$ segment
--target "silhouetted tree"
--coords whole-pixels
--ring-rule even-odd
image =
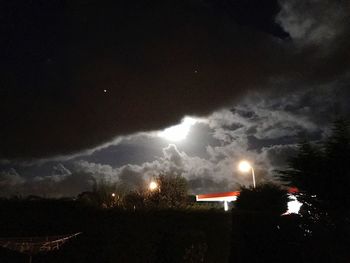
[[[87,191],[80,193],[77,197],[77,201],[84,205],[89,206],[95,207],[99,207],[101,205],[100,202],[99,197],[95,191],[89,192],[91,191]]]
[[[270,184],[260,184],[255,188],[249,187],[251,188],[242,187],[239,195],[236,202],[236,209],[241,210],[259,212],[266,212],[279,215],[287,211],[287,203],[289,199],[287,191],[278,186],[274,184],[268,183]]]
[[[279,186],[271,183],[259,184],[254,188],[242,188],[236,202],[236,208],[232,212],[232,242],[230,262],[279,262],[281,258],[281,251],[289,241],[283,239],[284,235],[281,234],[283,229],[281,224],[284,217],[280,216],[287,211],[287,203],[289,199],[287,191]]]
[[[124,196],[123,200],[123,204],[126,209],[141,209],[145,207],[145,194],[141,192],[137,191],[132,191],[130,192]]]
[[[78,195],[77,199],[82,203],[87,205],[101,207],[106,208],[110,208],[115,206],[119,204],[119,202],[122,197],[118,192],[118,188],[116,183],[109,183],[103,180],[101,180],[101,181],[97,183],[97,182],[94,183],[93,188],[91,192],[87,191],[82,193]]]
[[[298,151],[296,156],[290,158],[288,162],[290,167],[286,170],[280,172],[280,176],[288,185],[295,186],[301,189],[307,189],[310,193],[314,194],[320,191],[320,185],[315,184],[316,177],[318,181],[320,178],[320,171],[323,165],[323,156],[321,150],[317,146],[313,145],[304,139],[298,146]]]
[[[159,175],[156,179],[159,188],[152,192],[148,192],[147,203],[151,206],[162,208],[180,208],[185,206],[187,202],[187,193],[188,189],[187,185],[187,181],[184,177],[180,176],[168,175]]]
[[[334,123],[334,125],[331,136],[326,140],[324,149],[325,153],[324,165],[325,169],[323,171],[326,185],[323,190],[325,190],[318,193],[323,200],[327,201],[332,208],[332,210],[336,207],[343,210],[346,210],[350,208],[350,198],[349,194],[350,184],[350,172],[349,168],[350,160],[350,139],[349,124],[344,120],[339,120]]]
[[[300,143],[297,155],[289,159],[289,167],[285,170],[280,172],[281,178],[289,184],[297,187],[301,192],[300,199],[305,202],[306,206],[315,207],[322,213],[322,211],[333,214],[346,213],[350,207],[350,197],[348,193],[350,186],[350,172],[348,166],[350,162],[350,136],[348,123],[344,120],[338,120],[333,124],[332,134],[318,146],[313,145],[306,141]]]

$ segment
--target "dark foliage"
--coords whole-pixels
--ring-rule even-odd
[[[78,232],[84,232],[78,238],[66,244],[60,250],[36,255],[33,259],[34,263],[49,262],[81,263],[112,262],[167,262],[171,263],[186,262],[227,262],[230,248],[230,215],[221,211],[175,210],[140,210],[98,209],[81,205],[79,202],[71,201],[48,200],[36,201],[5,200],[0,202],[0,237],[36,236],[57,235]],[[8,263],[25,262],[29,259],[24,255],[0,248],[0,263]]]
[[[307,189],[312,194],[320,191],[320,184],[315,184],[314,180],[317,178],[322,182],[320,175],[320,168],[322,165],[323,154],[319,148],[305,140],[299,143],[297,155],[289,159],[289,169],[285,171],[280,171],[281,178],[289,184],[293,186],[296,186],[301,189]]]
[[[233,211],[232,216],[232,230],[230,262],[235,263],[281,262],[300,263],[339,262],[347,262],[350,255],[348,249],[348,240],[342,234],[341,236],[334,232],[331,232],[320,224],[315,224],[311,234],[309,229],[303,228],[306,218],[295,215],[278,216],[266,213],[256,212]]]
[[[122,205],[123,205],[124,208],[129,209],[135,210],[137,209],[141,209],[145,208],[145,196],[144,194],[137,191],[132,191],[124,196]]]
[[[69,200],[40,200],[26,201],[14,200],[0,200],[0,237],[39,236],[67,234],[82,231],[82,235],[63,246],[60,250],[36,255],[33,259],[34,263],[52,262],[80,263],[113,262],[206,262],[210,263],[233,262],[237,263],[248,262],[348,262],[349,252],[346,241],[346,235],[328,231],[321,224],[314,228],[312,235],[307,234],[309,230],[301,227],[305,219],[296,215],[280,216],[273,213],[264,213],[252,211],[233,210],[231,214],[216,210],[143,210],[99,209],[88,206],[82,206],[80,202]],[[7,263],[27,262],[28,258],[24,255],[0,248],[0,263]]]
[[[350,134],[348,121],[338,120],[334,124],[332,135],[326,140],[324,147],[325,157],[324,164],[324,170],[321,174],[325,174],[324,178],[327,185],[322,193],[318,193],[323,199],[328,201],[331,206],[336,206],[342,209],[350,209],[350,197],[348,193],[350,186],[350,171],[349,167],[350,161]]]
[[[186,206],[188,197],[187,194],[188,190],[187,181],[184,177],[180,176],[166,175],[161,175],[155,178],[159,188],[152,192],[149,192],[146,198],[147,205],[151,207],[164,208],[181,208]]]
[[[339,120],[334,123],[331,135],[324,141],[317,145],[313,145],[306,141],[300,143],[297,155],[289,160],[289,168],[280,172],[281,177],[287,184],[295,186],[301,191],[300,198],[304,200],[306,205],[309,204],[309,208],[308,212],[311,213],[311,207],[318,209],[321,214],[329,214],[335,217],[341,217],[345,218],[348,213],[350,206],[350,197],[348,193],[350,186],[350,171],[349,167],[350,159],[350,139],[349,126],[347,122],[343,120]]]
[[[254,188],[247,188],[243,187],[237,200],[236,205],[236,209],[240,210],[271,213],[273,214],[280,215],[287,211],[287,203],[289,199],[287,193],[287,191],[274,184],[261,184]]]
[[[188,190],[187,181],[183,176],[165,175],[160,175],[153,179],[157,182],[157,189],[151,190],[144,186],[134,190],[126,189],[123,185],[111,184],[102,181],[95,185],[93,191],[89,192],[84,192],[78,195],[78,201],[82,204],[88,206],[104,208],[117,208],[129,210],[142,209],[174,209],[183,208],[193,203],[193,200],[190,200],[188,196]]]

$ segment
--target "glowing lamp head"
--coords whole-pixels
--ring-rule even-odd
[[[245,161],[241,161],[238,166],[238,168],[240,171],[245,173],[250,171],[252,168],[251,164],[249,162]]]
[[[156,182],[152,181],[149,185],[149,190],[152,191],[156,190],[158,188],[158,184]]]

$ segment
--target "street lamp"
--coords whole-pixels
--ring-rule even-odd
[[[116,204],[116,195],[113,191],[113,193],[111,193],[111,207],[114,207]]]
[[[154,181],[151,181],[149,185],[149,190],[153,192],[154,191],[158,188],[158,184]]]
[[[254,189],[256,187],[255,176],[254,170],[250,163],[247,161],[241,161],[239,164],[238,169],[242,172],[246,173],[250,171],[252,172],[253,181],[253,185]]]

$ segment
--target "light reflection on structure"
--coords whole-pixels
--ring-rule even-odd
[[[231,202],[236,201],[239,194],[239,191],[233,191],[235,192],[230,192],[218,193],[208,194],[196,195],[196,201],[199,202],[223,202],[224,204],[224,210],[226,211],[230,210],[229,209],[228,203]]]
[[[238,196],[239,196],[239,191],[236,191],[232,192],[216,193],[208,194],[204,194],[196,195],[196,201],[199,202],[223,202],[224,206],[224,210],[227,211],[229,210],[229,206],[228,203],[236,201]],[[295,197],[295,193],[299,192],[297,188],[290,188],[289,190],[288,188],[289,193],[288,195],[290,200],[287,205],[288,206],[288,210],[282,215],[294,214],[298,214],[302,205],[302,203],[298,201],[296,195]]]
[[[290,197],[291,201],[289,201],[287,205],[288,205],[288,209],[286,213],[284,214],[298,214],[302,205],[302,203],[298,201],[295,195],[289,194],[289,199]]]

